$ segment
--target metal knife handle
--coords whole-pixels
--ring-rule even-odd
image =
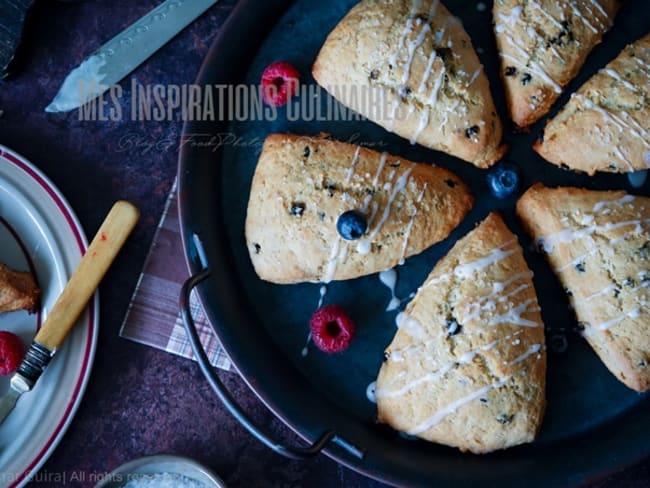
[[[49,363],[52,356],[52,352],[37,342],[33,342],[27,351],[17,371],[17,372],[22,378],[26,386],[29,390],[36,382]]]
[[[101,280],[131,232],[139,218],[139,211],[131,204],[125,201],[118,201],[113,207],[98,231],[69,281],[34,339],[34,341],[53,353],[63,342],[97,288]]]

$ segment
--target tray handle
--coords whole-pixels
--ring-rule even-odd
[[[356,457],[363,458],[365,453],[344,439],[337,436],[333,430],[326,430],[309,447],[296,447],[288,446],[274,440],[255,423],[248,416],[242,409],[227,389],[214,370],[200,341],[190,309],[190,296],[192,289],[209,277],[211,273],[210,269],[205,269],[190,278],[181,286],[180,305],[183,322],[194,355],[203,374],[219,399],[234,418],[258,440],[278,454],[288,458],[302,460],[311,458],[320,453],[323,448],[331,441],[343,448]]]

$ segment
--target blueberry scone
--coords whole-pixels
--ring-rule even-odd
[[[593,174],[597,171],[614,172],[627,172],[650,168],[650,34],[627,46],[617,57],[582,86],[557,116],[548,123],[545,129],[543,140],[535,145],[535,150],[543,157],[554,164]]]
[[[650,299],[650,198],[630,195],[620,191],[592,191],[574,188],[549,189],[537,184],[527,191],[517,203],[517,213],[525,228],[537,242],[539,249],[543,251],[569,296],[582,334],[612,373],[627,386],[640,392],[650,389],[650,316],[648,310]]]
[[[260,278],[276,283],[327,282],[354,278],[388,269],[444,239],[461,221],[474,203],[468,188],[455,174],[437,166],[416,163],[384,153],[326,138],[276,134],[266,138],[253,179],[246,221],[246,240],[253,265]]]
[[[22,310],[32,311],[36,309],[40,295],[40,290],[37,285],[34,276],[29,272],[25,272],[15,271],[3,264],[0,264],[0,313]]]
[[[615,16],[622,0],[495,0],[493,12],[497,45],[501,60],[501,73],[511,118],[518,127],[527,128],[546,114],[562,92],[564,87],[575,77],[593,47],[601,41],[603,34],[611,28]]]
[[[342,103],[388,130],[421,145],[448,153],[482,168],[488,167],[502,157],[506,148],[502,144],[502,126],[494,107],[488,80],[467,34],[459,21],[437,0],[363,0],[351,10],[329,35],[313,65],[313,74],[317,82]],[[381,103],[371,103],[363,93],[372,93]]]
[[[449,253],[440,260],[405,311],[398,316],[398,332],[388,348],[376,384],[378,419],[398,430],[435,442],[477,453],[484,453],[532,441],[540,427],[545,405],[545,383],[546,361],[544,331],[532,278],[517,240],[497,213],[493,213],[473,231],[458,241]]]

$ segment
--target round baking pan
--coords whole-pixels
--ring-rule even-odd
[[[306,441],[304,446],[284,446],[250,422],[221,384],[197,347],[201,366],[221,399],[255,436],[279,453],[293,457],[308,457],[320,451],[355,470],[388,483],[414,486],[485,485],[576,486],[636,462],[650,454],[650,397],[630,391],[609,373],[583,339],[571,330],[576,326],[565,295],[542,256],[537,255],[513,214],[516,197],[500,201],[491,196],[485,182],[485,172],[444,154],[413,145],[366,120],[335,121],[305,116],[289,118],[282,108],[275,120],[211,121],[187,122],[182,138],[179,165],[179,200],[182,232],[188,267],[192,276],[183,290],[184,315],[195,346],[199,345],[187,306],[190,292],[195,288],[211,324],[240,374],[264,404]],[[475,208],[447,240],[412,258],[399,268],[398,296],[405,297],[419,286],[440,257],[490,211],[500,210],[510,228],[518,234],[534,276],[548,337],[567,338],[567,350],[549,350],[547,382],[547,411],[538,439],[530,444],[483,456],[464,454],[447,447],[408,438],[375,422],[375,406],[366,398],[366,388],[375,378],[382,360],[383,351],[395,333],[394,314],[384,311],[391,296],[375,275],[329,285],[326,300],[344,306],[357,324],[358,334],[346,353],[328,356],[311,347],[305,357],[301,352],[307,339],[308,321],[320,298],[318,284],[274,285],[257,279],[249,259],[243,231],[251,180],[264,138],[275,131],[314,135],[325,131],[337,139],[366,144],[415,161],[432,162],[456,172],[470,185],[476,198]],[[354,4],[355,0],[324,1],[241,0],[212,46],[196,81],[201,85],[256,85],[265,66],[276,60],[288,60],[300,70],[303,86],[316,86],[309,69],[328,33]],[[486,69],[511,150],[505,158],[522,166],[524,190],[536,180],[550,186],[569,185],[595,189],[621,189],[638,194],[649,194],[649,184],[634,189],[624,175],[599,174],[595,178],[564,171],[543,161],[530,149],[545,122],[537,123],[529,134],[518,134],[508,125],[491,24],[491,1],[479,10],[475,2],[445,1],[450,11],[462,20]],[[568,100],[569,94],[612,59],[625,45],[650,31],[650,23],[643,0],[632,0],[624,5],[614,25],[555,106],[552,115]]]

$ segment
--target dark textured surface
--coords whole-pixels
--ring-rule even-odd
[[[0,38],[0,78],[5,77],[9,72],[8,68],[15,55],[21,40],[24,24],[33,0],[2,0],[0,3],[0,30],[3,34]]]
[[[192,362],[118,338],[119,329],[176,170],[177,139],[181,129],[181,122],[104,122],[78,121],[76,111],[69,114],[45,114],[42,109],[51,101],[66,73],[106,40],[160,2],[152,0],[99,0],[76,3],[42,2],[34,12],[19,71],[12,80],[0,83],[0,143],[11,147],[35,163],[54,181],[71,203],[88,234],[92,234],[115,198],[128,198],[142,210],[142,222],[101,287],[101,327],[96,359],[89,386],[78,412],[65,437],[41,472],[39,479],[65,472],[68,486],[93,486],[92,479],[137,456],[160,453],[174,453],[192,457],[214,469],[231,486],[329,486],[364,487],[380,485],[341,467],[322,456],[308,462],[286,461],[257,443],[227,415]],[[142,83],[192,83],[211,42],[236,0],[223,0],[133,74]],[[263,409],[235,374],[220,374],[247,411],[281,437],[296,440],[281,424]],[[650,460],[595,485],[601,487],[650,487]],[[62,486],[41,480],[31,486]],[[127,98],[130,78],[123,84]],[[72,476],[86,481],[71,481]]]

